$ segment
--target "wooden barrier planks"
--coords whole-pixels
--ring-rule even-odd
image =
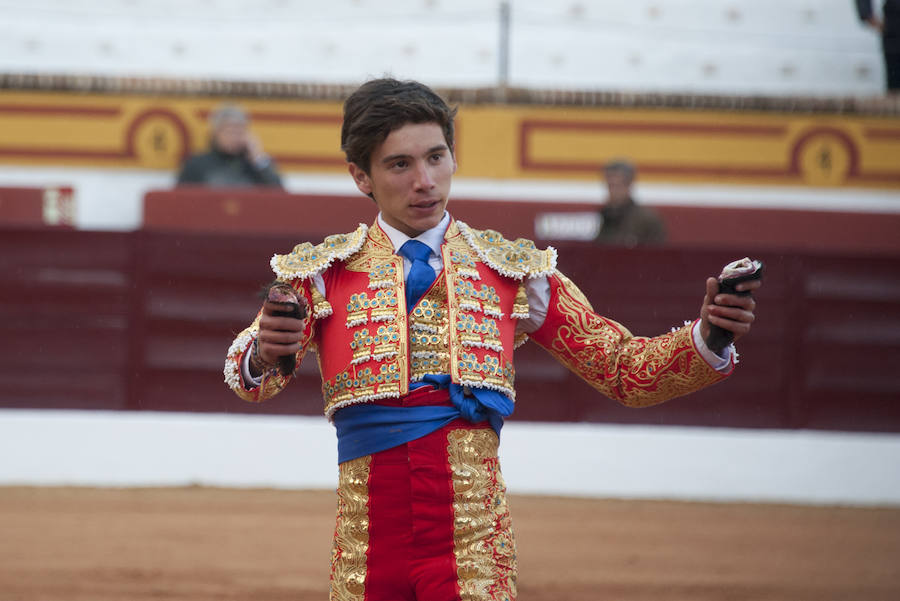
[[[320,414],[321,402],[315,357],[307,357],[299,377],[284,394],[259,406],[240,401],[223,385],[223,356],[234,335],[251,321],[260,303],[255,292],[271,277],[267,261],[273,252],[289,250],[295,237],[152,231],[124,233],[5,229],[0,236],[0,273],[4,282],[0,296],[0,407],[58,407],[179,411]],[[740,342],[741,362],[733,378],[707,390],[651,409],[631,410],[603,398],[532,343],[516,352],[519,395],[514,419],[763,428],[803,428],[900,432],[900,375],[900,258],[891,254],[801,253],[739,247],[702,249],[680,247],[619,249],[572,242],[559,245],[559,267],[581,287],[597,311],[623,323],[637,335],[659,334],[698,314],[704,279],[732,259],[748,253],[767,262],[767,275],[752,336]]]

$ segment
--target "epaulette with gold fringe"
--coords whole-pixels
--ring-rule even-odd
[[[506,240],[499,232],[492,230],[477,230],[460,221],[456,221],[462,236],[483,262],[501,274],[514,279],[535,278],[550,275],[556,269],[557,253],[551,246],[544,250],[537,249],[533,241],[521,238],[514,241]]]
[[[361,248],[366,239],[368,229],[365,224],[360,223],[358,228],[353,232],[346,234],[337,234],[326,237],[322,243],[315,245],[306,242],[296,245],[291,253],[282,255],[277,254],[272,257],[270,264],[278,279],[286,281],[298,279],[308,279],[325,270],[336,260],[343,260],[355,253]]]

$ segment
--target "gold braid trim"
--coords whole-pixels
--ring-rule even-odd
[[[333,601],[363,601],[365,597],[365,586],[367,554],[369,540],[368,521],[368,483],[372,456],[368,455],[339,464],[338,505],[332,551],[331,592],[329,599]]]

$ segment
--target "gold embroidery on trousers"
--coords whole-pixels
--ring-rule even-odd
[[[515,545],[505,493],[505,484],[500,472],[497,451],[499,440],[492,429],[458,429],[448,433],[448,453],[454,493],[454,548],[461,601],[513,601],[516,597],[516,583],[517,573]]]
[[[366,555],[369,541],[368,526],[368,480],[370,471],[371,455],[341,463],[339,469],[338,502],[336,524],[332,552],[331,586],[330,601],[363,601],[365,597]]]

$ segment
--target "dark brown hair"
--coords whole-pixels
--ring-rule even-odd
[[[344,117],[341,134],[341,148],[345,153],[347,161],[355,164],[369,174],[371,155],[375,148],[385,140],[391,132],[409,123],[436,123],[442,128],[447,145],[453,153],[455,108],[451,109],[442,98],[425,85],[414,81],[399,81],[390,77],[366,82],[350,95],[344,103]]]

